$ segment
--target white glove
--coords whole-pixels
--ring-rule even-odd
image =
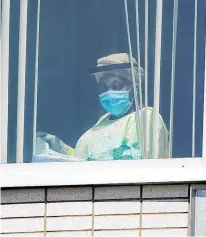
[[[64,154],[66,154],[69,148],[69,146],[65,144],[62,140],[60,140],[57,136],[43,132],[37,132],[36,136],[38,137],[49,144],[50,149],[51,149],[57,152]]]

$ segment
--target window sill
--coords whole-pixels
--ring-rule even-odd
[[[124,161],[105,161],[83,162],[59,163],[47,163],[25,164],[0,164],[1,181],[0,185],[4,188],[15,187],[29,187],[52,186],[89,185],[128,184],[141,184],[164,183],[170,183],[201,182],[206,181],[206,168],[203,167],[203,158],[186,158],[182,159],[172,159],[146,160]]]

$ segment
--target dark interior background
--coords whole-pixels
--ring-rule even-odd
[[[89,69],[95,65],[98,58],[114,53],[128,52],[128,44],[125,21],[124,4],[123,0],[41,0],[40,29],[39,73],[37,130],[54,134],[61,138],[64,142],[74,147],[79,137],[96,122],[102,112],[100,108],[96,82],[89,77]],[[190,157],[192,140],[192,92],[194,19],[194,0],[180,0],[179,5],[176,62],[175,92],[173,157]],[[30,0],[28,12],[27,59],[26,82],[25,134],[24,160],[28,163],[31,159],[32,151],[33,105],[35,53],[36,31],[36,17],[37,1]],[[9,104],[9,145],[8,151],[10,163],[15,161],[16,125],[16,108],[18,61],[19,0],[11,0],[10,71]],[[170,94],[171,72],[172,32],[173,0],[164,0],[163,17],[162,48],[161,83],[161,90],[160,111],[169,129]],[[198,0],[197,64],[196,133],[196,156],[201,156],[202,140],[203,88],[204,76],[204,47],[205,25],[205,0]],[[153,104],[154,54],[155,38],[155,23],[156,1],[149,1],[149,104]],[[136,58],[137,54],[135,12],[135,0],[129,0],[128,5],[133,54]],[[139,0],[141,64],[144,68],[144,0]]]

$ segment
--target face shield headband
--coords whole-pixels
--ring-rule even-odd
[[[105,65],[94,67],[90,69],[90,73],[88,74],[92,75],[98,73],[102,73],[110,71],[119,70],[127,69],[131,69],[131,63],[121,63],[119,64],[115,64]],[[134,68],[138,68],[138,65],[137,64],[133,64],[134,66]]]
[[[131,63],[122,63],[118,64],[114,64],[99,66],[95,67],[90,70],[90,77],[95,79],[97,82],[98,83],[106,79],[111,76],[115,76],[121,78],[123,78],[131,82],[133,82],[132,75]],[[143,78],[144,74],[144,70],[140,67],[138,69],[138,66],[135,62],[133,65],[136,84],[137,84],[138,86],[140,81],[144,81]],[[138,70],[140,70],[140,73],[141,79],[139,78],[139,74]]]

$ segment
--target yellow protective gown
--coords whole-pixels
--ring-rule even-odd
[[[111,115],[108,113],[102,116],[94,126],[83,134],[78,141],[75,150],[75,156],[87,160],[126,160],[139,159],[143,158],[141,149],[140,148],[141,141],[139,137],[136,125],[136,116],[135,111],[125,116],[112,121],[109,119]],[[157,134],[158,144],[158,158],[168,158],[169,142],[169,134],[165,124],[161,116],[159,116],[159,133]],[[147,153],[149,158],[151,158],[152,150],[152,130],[153,132],[152,113],[153,109],[149,106],[147,110],[148,142],[148,146]],[[145,115],[145,109],[142,110],[143,118]]]

